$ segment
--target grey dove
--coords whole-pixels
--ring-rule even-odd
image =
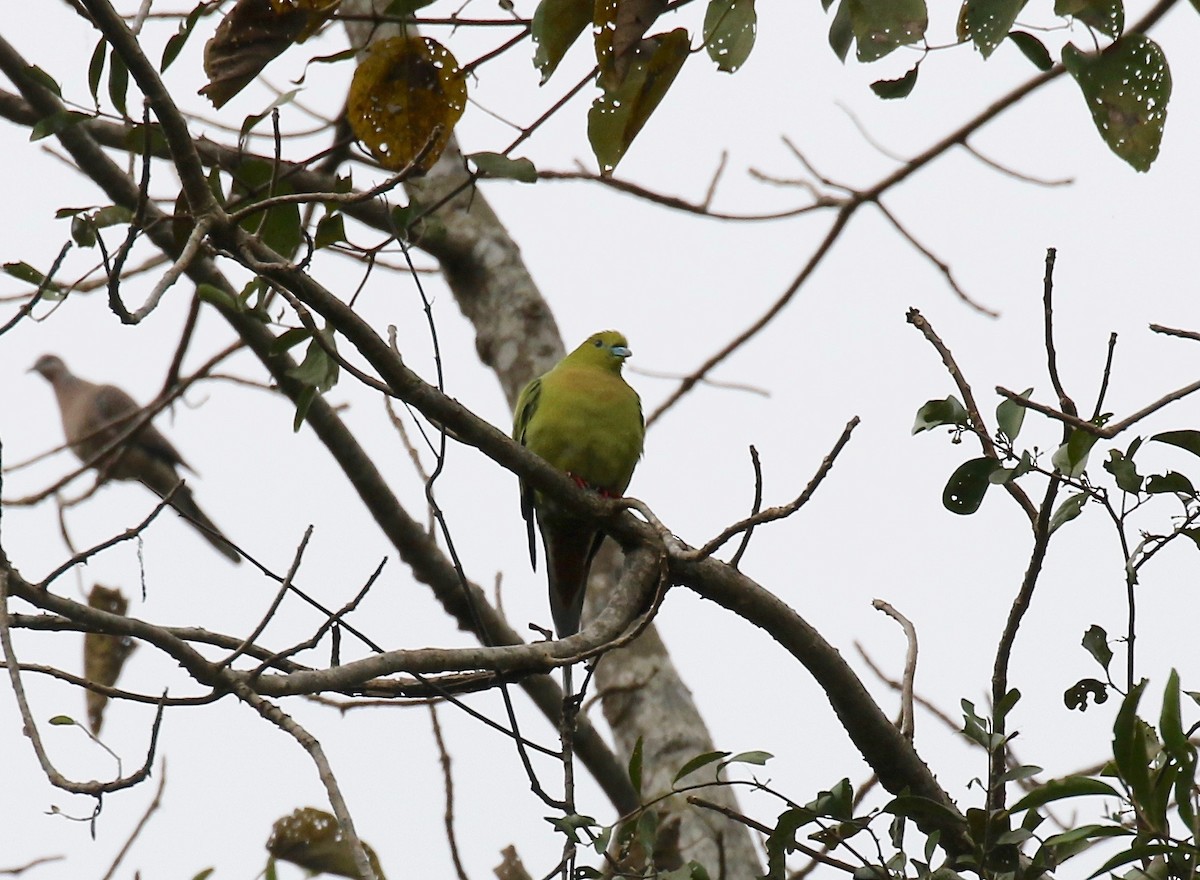
[[[42,355],[32,368],[50,382],[56,395],[67,443],[83,463],[104,452],[92,465],[103,478],[138,481],[163,498],[181,482],[177,467],[192,469],[168,440],[151,424],[147,423],[116,448],[105,452],[129,427],[141,411],[141,407],[124,391],[112,385],[93,383],[73,375],[58,356]],[[241,562],[241,556],[215,525],[198,507],[188,486],[181,484],[169,503],[211,544],[234,563]]]

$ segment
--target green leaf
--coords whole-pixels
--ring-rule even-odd
[[[465,156],[474,163],[481,176],[489,178],[510,179],[526,183],[535,183],[538,178],[537,170],[532,161],[526,158],[520,158],[512,159],[500,153],[490,152],[478,152]]]
[[[596,820],[592,817],[579,814],[571,814],[558,817],[544,817],[555,829],[566,836],[574,843],[581,843],[578,833],[580,829],[590,829],[598,827]],[[643,818],[647,815],[655,816],[654,811],[649,810],[643,813]]]
[[[241,302],[234,296],[223,289],[207,283],[201,283],[197,288],[197,294],[202,301],[224,308],[239,312],[243,310]]]
[[[928,25],[928,14],[924,0],[844,0],[849,6],[851,25],[857,48],[857,57],[860,62],[868,63],[880,59],[900,47],[921,41]]]
[[[339,212],[326,214],[318,223],[314,239],[314,248],[320,249],[345,242],[346,238],[343,215]]]
[[[1164,746],[1169,754],[1182,768],[1186,768],[1190,774],[1195,765],[1196,757],[1195,747],[1191,745],[1183,728],[1180,707],[1180,683],[1177,671],[1172,668],[1164,693],[1159,726]]]
[[[1130,836],[1134,834],[1131,829],[1116,825],[1098,824],[1086,824],[1062,833],[1050,836],[1045,841],[1045,846],[1059,846],[1075,843],[1081,840],[1088,840],[1108,838],[1119,836]]]
[[[57,81],[44,70],[36,65],[31,65],[25,68],[25,74],[31,79],[45,88],[49,90],[56,96],[60,98],[62,97],[61,87]]]
[[[124,118],[128,116],[126,105],[129,81],[129,72],[122,57],[114,49],[110,52],[109,61],[109,75],[108,88],[109,98],[120,115]]]
[[[634,789],[640,800],[642,789],[642,771],[643,749],[643,739],[639,736],[629,760],[628,768],[629,778]]]
[[[1019,689],[1015,688],[1011,688],[996,706],[992,712],[998,723],[1005,719],[1020,700],[1021,696]]]
[[[1022,427],[1026,409],[1023,405],[1014,400],[1006,398],[996,407],[996,417],[998,429],[1010,443],[1016,439]],[[1025,398],[1029,398],[1034,389],[1031,387],[1024,390],[1020,395]]]
[[[300,205],[294,203],[286,204],[277,204],[265,210],[247,216],[239,223],[243,229],[259,236],[266,245],[285,258],[290,258],[296,253],[304,239],[301,223]],[[230,202],[239,208],[259,203],[272,196],[294,194],[294,188],[284,179],[276,180],[270,163],[260,160],[249,160],[239,164],[233,174],[233,183]]]
[[[959,466],[950,477],[943,491],[942,500],[944,507],[951,512],[960,515],[970,515],[977,511],[991,483],[990,476],[1001,465],[996,459],[989,457],[980,457],[968,461]]]
[[[406,16],[411,15],[418,10],[432,4],[433,0],[395,0],[387,6],[386,14],[390,16]]]
[[[850,8],[852,0],[841,0],[831,22],[828,34],[828,41],[836,56],[844,63],[850,47],[854,39],[854,31],[851,23]]]
[[[703,33],[705,46],[710,58],[716,62],[720,71],[733,73],[743,65],[752,51],[755,42],[757,19],[754,0],[709,0],[706,10]]]
[[[76,245],[83,248],[90,248],[95,246],[97,242],[97,231],[95,226],[87,215],[78,215],[72,218],[71,227],[71,236]]]
[[[1079,428],[1072,430],[1067,442],[1061,445],[1052,456],[1051,461],[1054,468],[1069,478],[1078,478],[1086,469],[1089,453],[1099,438],[1092,433]]]
[[[962,403],[955,396],[949,396],[943,400],[928,400],[917,412],[911,434],[914,434],[945,425],[966,426],[968,422],[968,415]]]
[[[1131,494],[1136,494],[1140,491],[1144,478],[1138,474],[1134,462],[1126,457],[1119,450],[1109,449],[1109,460],[1104,462],[1103,466],[1114,478],[1119,489],[1124,492]]]
[[[40,286],[45,277],[40,271],[24,261],[18,262],[10,262],[3,264],[3,269],[5,273],[13,277],[36,286]]]
[[[535,11],[531,27],[531,35],[537,47],[534,58],[535,65],[541,73],[541,85],[546,83],[568,50],[592,22],[594,5],[592,0],[541,0]]]
[[[968,36],[986,60],[1009,32],[1018,14],[1025,4],[1025,0],[965,0],[963,11],[963,18]]]
[[[1121,794],[1109,784],[1097,779],[1081,776],[1071,776],[1049,781],[1030,792],[1012,805],[1010,812],[1015,813],[1023,810],[1032,809],[1054,801],[1070,798],[1098,795],[1119,798]]]
[[[98,110],[99,102],[99,90],[107,55],[107,41],[101,37],[94,50],[88,66],[88,87],[94,103]]]
[[[853,817],[853,801],[854,791],[848,778],[843,778],[827,792],[822,792],[815,803],[824,805],[827,815],[843,821],[850,821]]]
[[[1124,0],[1055,0],[1054,13],[1060,16],[1071,16],[1114,39],[1120,35],[1124,28]]]
[[[49,279],[41,272],[26,262],[19,261],[4,263],[2,267],[4,273],[32,285],[36,288],[43,291],[43,299],[54,300],[62,298],[62,290],[61,286]]]
[[[611,91],[606,91],[593,102],[588,114],[588,138],[603,175],[610,175],[669,89],[690,53],[690,40],[686,29],[677,29],[643,40],[631,54],[628,68],[623,80]]]
[[[90,116],[76,111],[60,110],[39,120],[30,130],[30,141],[33,142],[57,134],[70,126],[89,120]]]
[[[1078,517],[1089,496],[1081,491],[1062,502],[1052,515],[1049,525],[1049,530],[1051,534],[1068,522]]]
[[[55,726],[72,726],[76,725],[76,721],[69,716],[63,715],[56,715],[49,719],[48,723]]]
[[[1002,783],[1017,781],[1029,778],[1043,772],[1043,768],[1035,765],[1020,765],[1009,770],[1002,774],[999,780]]]
[[[1114,723],[1113,758],[1120,776],[1132,788],[1135,801],[1144,802],[1149,793],[1149,776],[1146,743],[1141,727],[1141,722],[1136,713],[1138,705],[1147,683],[1144,679],[1125,696]]]
[[[311,333],[307,328],[299,327],[286,330],[273,340],[269,347],[270,354],[276,356],[290,349],[301,342],[310,339]]]
[[[755,765],[765,765],[768,761],[774,757],[772,753],[760,750],[752,750],[739,753],[734,755],[724,762],[725,765],[736,763],[743,763]]]
[[[1100,665],[1107,672],[1114,653],[1109,649],[1106,630],[1098,625],[1092,624],[1082,638],[1081,644],[1087,651]]]
[[[730,753],[726,751],[711,751],[695,756],[685,763],[677,773],[672,780],[673,784],[699,769],[712,763],[727,757]]]
[[[288,375],[296,380],[313,387],[320,392],[326,392],[336,384],[340,368],[338,364],[327,352],[324,346],[314,338],[309,342],[304,359],[299,365],[288,370]],[[332,331],[327,329],[319,332],[328,347],[335,348],[335,339]]]
[[[174,61],[182,50],[192,32],[199,17],[208,10],[207,4],[201,3],[195,7],[187,17],[176,34],[169,38],[165,46],[160,63],[159,72],[164,72]]]
[[[882,808],[883,812],[898,816],[902,816],[916,820],[930,819],[932,824],[936,822],[944,824],[948,827],[955,827],[961,823],[962,817],[958,813],[942,803],[923,797],[912,795],[902,795],[896,797]]]
[[[878,80],[870,84],[870,88],[879,98],[888,100],[906,98],[912,91],[915,86],[918,76],[920,64],[918,63],[901,77],[894,80]]]
[[[1111,150],[1138,171],[1147,171],[1158,157],[1172,85],[1166,58],[1157,44],[1144,35],[1131,33],[1098,54],[1086,55],[1070,44],[1063,47],[1063,63],[1080,87],[1099,133]]]
[[[961,731],[966,737],[981,746],[990,753],[1004,743],[1004,736],[990,732],[990,724],[986,719],[978,715],[973,702],[962,698],[960,702],[963,713],[964,725]]]
[[[1148,479],[1146,486],[1146,491],[1151,494],[1158,494],[1175,493],[1192,497],[1196,497],[1196,491],[1188,478],[1174,471],[1171,471],[1164,475],[1151,475]]]
[[[1015,44],[1025,57],[1035,65],[1041,72],[1053,68],[1053,60],[1045,46],[1041,41],[1031,34],[1021,31],[1012,31],[1007,36]]]
[[[1178,430],[1160,433],[1151,437],[1151,441],[1159,442],[1178,447],[1200,457],[1200,431],[1192,430]]]
[[[1107,702],[1108,698],[1107,686],[1095,678],[1087,678],[1081,680],[1064,692],[1064,703],[1068,709],[1085,711],[1088,706],[1088,697],[1091,696],[1097,705]]]
[[[1088,880],[1109,872],[1120,866],[1133,861],[1137,861],[1171,853],[1177,849],[1174,844],[1156,844],[1145,843],[1136,845],[1112,857],[1089,876]],[[1137,875],[1147,877],[1151,875],[1139,871]]]
[[[786,876],[786,855],[796,847],[795,834],[798,829],[816,818],[810,810],[793,808],[787,810],[780,815],[765,844],[768,860],[767,872],[760,880],[783,880]]]

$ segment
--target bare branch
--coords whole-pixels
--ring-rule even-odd
[[[876,599],[871,603],[874,608],[884,613],[899,623],[904,631],[907,643],[907,649],[901,688],[901,719],[900,726],[902,734],[912,743],[914,735],[913,692],[917,661],[918,647],[916,630],[911,621],[884,600]]]
[[[728,527],[698,550],[685,551],[680,554],[682,558],[690,560],[699,560],[710,556],[733,536],[749,530],[757,525],[785,518],[792,515],[810,499],[831,469],[841,451],[860,422],[856,415],[847,424],[838,440],[822,461],[817,472],[804,489],[791,503],[766,509]]]

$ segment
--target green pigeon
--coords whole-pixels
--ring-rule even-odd
[[[623,334],[610,330],[592,334],[585,342],[522,391],[515,408],[513,438],[553,466],[567,473],[576,483],[608,497],[622,497],[642,453],[645,427],[639,396],[621,375],[624,360],[632,354]],[[527,525],[531,561],[536,570],[535,516],[544,543],[552,618],[560,639],[578,633],[589,567],[605,535],[595,524],[563,509],[521,481],[521,511]]]

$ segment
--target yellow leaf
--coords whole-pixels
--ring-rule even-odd
[[[467,96],[466,79],[450,52],[434,39],[417,36],[401,36],[374,43],[355,72],[349,93],[347,113],[354,134],[386,168],[398,170],[414,162],[418,171],[427,171],[442,153],[454,127],[464,110]]]

